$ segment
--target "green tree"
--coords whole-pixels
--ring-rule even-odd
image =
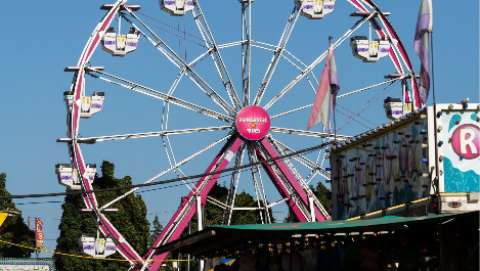
[[[152,222],[152,228],[150,237],[150,241],[149,245],[151,245],[159,234],[161,233],[163,229],[163,225],[161,224],[159,220],[158,215],[155,215],[154,219]]]
[[[21,215],[21,214],[8,217],[0,228],[0,238],[5,241],[16,243],[30,247],[34,246],[34,233],[25,223]],[[18,212],[13,202],[10,197],[11,195],[6,188],[6,173],[0,173],[0,211]],[[9,245],[5,243],[0,243],[0,257],[30,257],[32,251],[18,247]]]
[[[329,214],[331,214],[332,208],[331,198],[331,194],[330,190],[326,187],[320,182],[319,181],[317,185],[313,190],[313,191],[316,196],[319,200],[321,204],[322,204]]]
[[[82,212],[81,209],[85,207],[80,194],[71,194],[66,196],[63,206],[63,213],[60,225],[59,224],[60,234],[57,240],[57,251],[83,255],[83,252],[79,241],[82,235],[91,236],[96,236],[97,232],[96,220],[94,216],[91,212]],[[149,223],[146,217],[146,207],[141,195],[130,194],[129,196],[115,204],[112,208],[117,208],[118,212],[110,212],[105,214],[109,219],[132,245],[140,255],[145,254],[150,237],[149,230]],[[59,270],[70,271],[89,271],[94,270],[99,271],[120,270],[124,270],[128,269],[129,264],[125,262],[102,261],[94,260],[87,260],[78,258],[55,255],[55,259],[56,265]],[[115,178],[114,173],[114,166],[111,162],[103,161],[101,169],[102,177],[97,176],[93,183],[94,189],[102,189],[128,186],[132,185],[131,177],[127,176],[120,179]],[[123,190],[109,191],[103,191],[96,193],[98,202],[101,205],[126,192],[128,189]],[[120,255],[117,253],[110,257],[122,259]]]

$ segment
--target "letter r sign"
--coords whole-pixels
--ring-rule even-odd
[[[451,139],[451,143],[452,147],[456,154],[460,156],[465,159],[474,159],[480,156],[480,129],[478,126],[471,124],[465,124],[456,128],[453,133]]]

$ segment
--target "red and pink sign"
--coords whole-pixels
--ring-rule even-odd
[[[251,141],[259,140],[263,138],[268,134],[270,127],[270,118],[268,114],[262,107],[256,106],[249,106],[244,108],[237,114],[235,122],[237,130],[242,137],[248,140],[253,140]]]
[[[480,156],[480,129],[478,126],[471,124],[464,124],[456,128],[452,134],[451,141],[452,147],[455,153],[461,157],[465,159],[474,159]]]

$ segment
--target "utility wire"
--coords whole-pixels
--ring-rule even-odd
[[[183,186],[186,184],[193,184],[197,182],[196,180],[188,180],[190,181],[183,182],[180,184],[176,184],[155,188],[147,189],[135,192],[138,194],[146,193],[151,192],[173,188]],[[53,200],[49,201],[37,201],[21,202],[17,202],[14,204],[22,206],[31,205],[52,204],[58,204],[63,203],[63,201]],[[234,175],[234,173],[226,175],[220,176],[219,175],[218,179],[228,178]],[[247,170],[248,169],[243,169],[238,171],[239,172],[243,172]],[[94,192],[102,192],[100,188],[99,190],[95,190]],[[23,198],[19,198],[20,201]],[[81,193],[80,191],[77,193]]]
[[[196,35],[186,31],[186,30],[182,31],[177,28],[174,26],[162,21],[155,18],[147,14],[142,12],[137,12],[142,15],[148,19],[152,22],[151,24],[158,30],[162,30],[159,28],[163,28],[162,34],[163,33],[165,33],[176,37],[185,41],[203,48],[208,48],[204,45],[203,41],[204,42],[201,36]]]
[[[98,258],[86,255],[71,253],[62,252],[45,248],[40,249],[40,250],[32,246],[21,244],[0,239],[0,243],[7,245],[21,248],[39,252],[46,253],[51,253],[58,256],[69,257],[78,258],[86,260],[106,261],[115,262],[127,262],[129,261],[125,259],[115,258]],[[187,261],[189,260],[172,260],[168,259],[163,261],[170,262]]]
[[[222,170],[209,173],[205,173],[169,179],[160,181],[156,181],[148,183],[136,184],[128,186],[123,186],[119,187],[98,189],[94,191],[88,191],[72,190],[64,192],[41,193],[35,194],[36,193],[28,194],[21,194],[6,196],[0,196],[0,200],[3,199],[14,199],[37,198],[55,197],[69,195],[73,195],[85,193],[91,193],[106,192],[122,190],[128,190],[133,188],[137,188],[148,187],[173,183],[200,178],[213,175],[236,171],[249,168],[263,164],[264,162],[260,161],[256,162],[243,165],[237,167],[233,167]],[[278,160],[287,158],[306,153],[309,153],[323,148],[330,144],[330,142],[326,142],[318,145],[293,152],[273,158],[271,158],[265,161],[266,163],[270,164]]]

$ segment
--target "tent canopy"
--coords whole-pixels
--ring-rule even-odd
[[[365,220],[358,220],[328,221],[317,223],[285,223],[263,224],[236,225],[226,226],[209,226],[204,230],[185,237],[160,247],[157,249],[157,253],[168,252],[175,252],[186,253],[199,256],[211,255],[229,251],[247,249],[254,243],[275,242],[284,242],[304,237],[313,236],[320,238],[324,236],[332,237],[367,233],[390,232],[402,229],[414,229],[417,227],[428,227],[448,222],[459,219],[471,219],[473,216],[478,218],[479,212],[472,212],[460,214],[430,214],[426,216],[414,217],[387,216]]]

